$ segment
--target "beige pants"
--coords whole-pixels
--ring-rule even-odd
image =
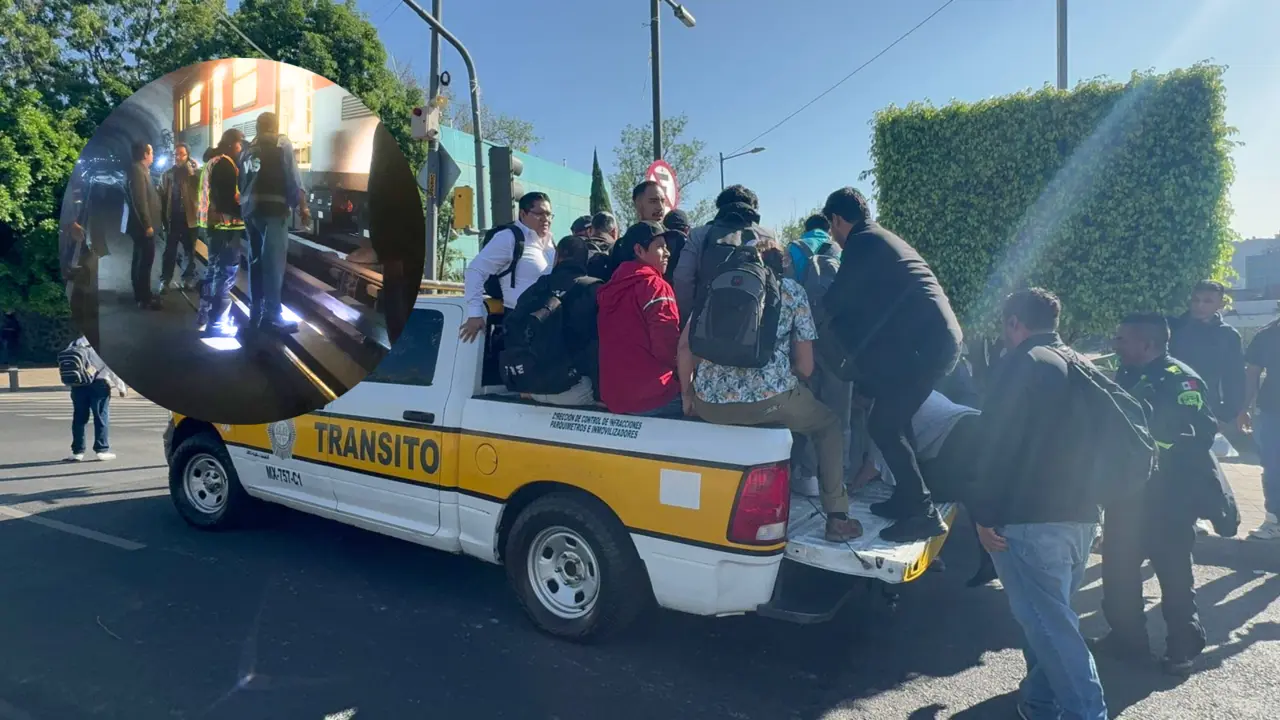
[[[807,436],[816,447],[818,458],[818,472],[822,507],[825,512],[848,513],[848,499],[843,481],[844,461],[844,444],[841,422],[835,413],[816,399],[807,387],[801,385],[794,389],[755,403],[707,403],[695,395],[694,404],[698,417],[716,424],[747,426],[776,424]]]

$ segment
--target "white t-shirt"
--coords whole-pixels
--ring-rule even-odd
[[[468,264],[464,274],[464,295],[468,305],[468,318],[487,317],[484,302],[484,285],[490,276],[502,273],[510,266],[515,240],[514,232],[502,231],[495,235]],[[516,266],[514,289],[509,275],[502,278],[503,302],[505,308],[514,308],[521,294],[552,268],[555,257],[555,245],[550,236],[540,237],[520,222],[515,222],[516,227],[526,235],[523,253]]]
[[[925,460],[936,457],[941,450],[942,445],[959,420],[968,415],[980,414],[980,410],[952,402],[938,391],[933,391],[911,420],[916,442],[918,459]],[[891,472],[873,444],[874,460],[885,482],[892,484],[893,480]]]

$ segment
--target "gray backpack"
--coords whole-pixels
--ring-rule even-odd
[[[827,242],[820,246],[816,252],[803,242],[796,242],[795,244],[807,260],[807,266],[803,273],[802,287],[804,288],[816,323],[821,322],[825,316],[822,300],[833,282],[840,266],[840,258],[838,250],[834,243]]]

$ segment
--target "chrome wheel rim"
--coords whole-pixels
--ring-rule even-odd
[[[200,513],[214,516],[226,506],[229,483],[224,467],[218,460],[211,455],[202,453],[189,460],[184,470],[183,485],[184,493],[189,504]]]
[[[580,534],[568,528],[557,526],[542,530],[529,546],[527,565],[529,579],[539,603],[548,611],[562,619],[578,619],[589,614],[597,602],[601,584],[599,564],[593,550]]]

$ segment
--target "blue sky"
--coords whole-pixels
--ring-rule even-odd
[[[869,165],[870,118],[877,108],[919,100],[972,100],[1039,86],[1056,79],[1055,0],[958,0],[920,30],[823,99],[758,142],[767,151],[726,162],[726,182],[742,182],[759,193],[765,223],[778,224],[821,203],[830,190],[856,181]],[[663,6],[662,30],[663,108],[666,114],[688,113],[690,134],[706,140],[710,154],[734,150],[830,86],[940,6],[943,0],[686,0],[698,26],[688,30]],[[533,122],[544,139],[533,153],[586,172],[595,146],[607,171],[621,127],[650,119],[648,3],[643,0],[444,0],[444,23],[468,47],[477,65],[484,104]],[[1275,0],[1070,0],[1069,81],[1103,75],[1125,80],[1134,69],[1165,70],[1208,59],[1227,65],[1228,121],[1238,128],[1237,177],[1232,193],[1235,229],[1246,237],[1280,234],[1280,45],[1273,34],[1280,25],[1280,3]],[[391,54],[425,77],[429,66],[429,27],[398,0],[359,0]],[[685,204],[718,190],[718,170],[687,190]],[[456,53],[446,46],[443,65],[463,89],[467,73]]]

